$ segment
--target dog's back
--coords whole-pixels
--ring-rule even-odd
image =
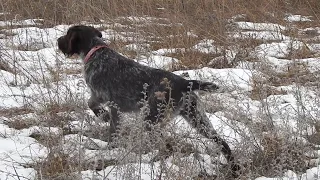
[[[86,82],[92,90],[97,96],[102,97],[104,101],[113,101],[119,106],[122,111],[129,111],[138,109],[137,104],[141,99],[145,98],[142,92],[144,91],[148,94],[148,98],[153,98],[155,92],[162,92],[171,93],[171,98],[178,102],[181,98],[184,92],[198,89],[202,90],[215,89],[219,88],[211,83],[204,83],[194,80],[187,80],[179,76],[164,70],[156,69],[145,66],[135,62],[125,57],[110,49],[104,49],[103,51],[97,52],[85,66],[84,70]],[[144,88],[145,84],[147,84],[146,90]]]

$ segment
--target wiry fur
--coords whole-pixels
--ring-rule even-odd
[[[161,114],[157,108],[158,103],[167,102],[171,97],[175,113],[183,116],[199,133],[208,138],[212,139],[220,145],[223,153],[229,162],[233,163],[234,158],[228,145],[224,140],[219,137],[205,114],[197,108],[197,104],[198,100],[194,90],[201,90],[214,91],[219,87],[212,83],[193,80],[187,80],[170,72],[145,66],[123,56],[109,48],[101,48],[94,53],[84,65],[84,74],[86,82],[91,91],[91,97],[88,103],[91,110],[98,116],[104,112],[100,105],[107,102],[114,102],[122,112],[128,112],[137,111],[141,108],[138,102],[144,98],[143,91],[144,84],[147,83],[147,99],[150,109],[150,114],[145,118],[153,123],[161,122]],[[81,25],[70,27],[66,35],[59,38],[58,43],[59,48],[65,55],[70,56],[74,54],[81,55],[83,59],[92,48],[99,45],[106,45],[101,39],[101,33],[97,30],[91,27]],[[119,121],[118,109],[110,106],[111,114],[109,139],[111,140],[111,136],[116,132]],[[233,170],[238,169],[238,166],[232,165]]]

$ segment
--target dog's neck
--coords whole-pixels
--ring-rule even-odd
[[[97,46],[106,45],[106,44],[101,38],[97,37],[96,37],[92,39],[90,45],[89,43],[88,49],[85,50],[80,52],[79,54],[82,60],[84,61],[86,56],[91,49]]]

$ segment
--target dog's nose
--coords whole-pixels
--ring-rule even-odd
[[[66,49],[65,45],[66,47],[64,40],[64,36],[62,36],[58,38],[56,42],[56,44],[58,48],[61,52],[65,53]]]
[[[64,42],[65,36],[62,36],[57,39],[57,43],[58,47],[64,46],[62,45],[66,42]]]

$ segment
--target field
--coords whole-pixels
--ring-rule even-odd
[[[159,130],[163,138],[150,137],[143,129],[143,119],[147,105],[137,113],[122,113],[120,135],[117,140],[118,148],[111,148],[106,139],[106,134],[109,124],[94,116],[87,106],[87,101],[90,95],[82,74],[83,63],[80,57],[74,56],[67,58],[57,49],[57,38],[65,34],[68,28],[75,24],[92,25],[102,32],[104,41],[113,49],[141,64],[170,71],[187,79],[194,79],[213,82],[221,87],[217,93],[198,92],[204,110],[219,134],[230,144],[238,162],[242,167],[238,179],[273,180],[311,180],[320,179],[319,149],[320,141],[320,82],[319,78],[320,66],[320,0],[254,0],[250,1],[204,0],[195,1],[189,0],[111,0],[107,1],[61,0],[38,1],[30,0],[2,0],[0,10],[0,179],[20,180],[25,179],[65,180],[136,179],[180,179],[232,179],[224,158],[212,140],[202,137],[179,116],[170,120]]]

